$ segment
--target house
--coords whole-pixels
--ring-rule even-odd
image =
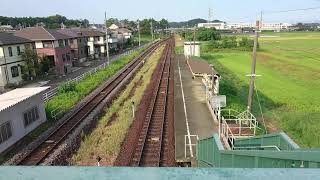
[[[69,43],[71,50],[71,57],[73,57],[73,65],[77,63],[81,63],[85,61],[88,56],[88,51],[87,38],[83,36],[83,33],[79,31],[76,31],[72,29],[59,29],[58,32],[66,35],[71,37],[71,39],[69,39]]]
[[[71,72],[72,62],[71,50],[69,42],[72,37],[58,32],[57,30],[46,29],[43,27],[29,27],[31,28],[26,28],[16,32],[15,31],[15,35],[24,38],[31,40],[35,43],[35,46],[37,54],[42,57],[46,56],[51,62],[51,63],[55,68],[57,74],[66,74]]]
[[[114,24],[112,24],[109,28],[112,33],[111,37],[115,38],[116,36],[117,38],[117,45],[118,47],[116,48],[123,48],[124,44],[126,44],[131,37],[132,39],[132,31],[124,27],[119,27],[118,25]],[[109,42],[110,44],[110,39]]]
[[[106,54],[106,38],[105,33],[92,29],[84,28],[82,29],[78,29],[77,31],[82,33],[82,35],[86,38],[87,42],[88,50],[88,55],[95,59],[102,57],[104,57]]]
[[[28,48],[32,49],[33,45],[32,41],[27,39],[15,36],[13,34],[9,33],[0,33],[0,88],[2,88],[7,85],[10,84],[14,84],[18,85],[19,84],[23,81],[22,76],[21,68],[24,64],[24,62],[21,57],[21,54]]]
[[[0,153],[1,153],[10,147],[41,124],[46,121],[45,106],[42,97],[43,97],[42,92],[48,89],[50,87],[38,87],[36,88],[18,88],[1,95],[0,96]]]

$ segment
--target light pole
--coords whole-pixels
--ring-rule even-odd
[[[107,61],[108,67],[110,63],[109,56],[109,48],[108,37],[108,33],[107,18],[107,14],[105,11],[105,21],[106,35],[106,49]]]

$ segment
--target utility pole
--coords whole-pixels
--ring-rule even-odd
[[[154,38],[153,27],[153,26],[152,19],[150,24],[151,26],[151,30],[152,40],[152,42]]]
[[[140,22],[138,18],[138,29],[139,43],[139,48],[141,45],[141,41],[140,28]]]
[[[257,50],[259,35],[261,30],[262,24],[262,11],[261,14],[260,21],[257,21],[256,24],[255,38],[254,40],[253,55],[252,64],[250,78],[251,76],[250,83],[248,99],[248,107],[247,107],[249,112],[253,111],[252,110],[252,105],[254,92],[255,84],[255,79],[257,75],[256,74],[256,66]]]
[[[193,56],[195,56],[195,40],[196,30],[196,26],[195,24],[193,35]]]
[[[105,11],[105,21],[106,35],[106,49],[107,61],[108,67],[110,65],[109,52],[109,48],[108,37],[108,33],[107,18],[107,14]]]

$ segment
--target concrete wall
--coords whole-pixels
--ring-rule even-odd
[[[186,45],[184,45],[184,55],[187,56],[191,56],[189,55],[194,56],[200,57],[200,45],[194,45],[196,46],[188,44]],[[194,50],[195,48],[195,52]]]
[[[9,121],[11,123],[12,135],[9,139],[1,144],[0,145],[0,153],[7,149],[7,148],[11,146],[22,138],[30,132],[41,124],[46,121],[45,107],[42,98],[42,93],[39,94],[17,104],[5,110],[0,112],[0,124],[3,124]],[[24,113],[34,107],[35,106],[37,106],[39,111],[39,119],[34,122],[25,128],[24,124]]]

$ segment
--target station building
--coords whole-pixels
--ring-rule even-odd
[[[46,121],[45,106],[43,100],[43,91],[47,90],[50,87],[38,87],[34,88],[19,88],[8,92],[4,94],[0,95],[0,154],[33,130],[41,124]]]

